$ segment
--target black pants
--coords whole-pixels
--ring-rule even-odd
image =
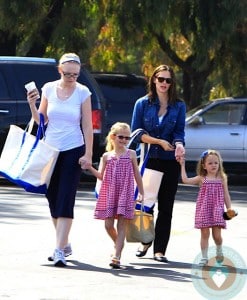
[[[178,162],[173,160],[149,159],[146,167],[160,171],[164,173],[161,183],[158,195],[158,214],[155,226],[155,237],[153,249],[154,249],[154,253],[160,252],[165,255],[170,236],[173,207],[178,185],[178,181],[180,174],[180,166]]]
[[[56,163],[54,171],[52,175],[51,180],[46,196],[48,200],[49,204],[50,212],[52,218],[57,218],[61,217],[68,218],[74,218],[74,211],[75,199],[77,188],[79,183],[82,170],[78,162],[80,157],[85,153],[85,146],[81,146],[67,151],[60,152]]]

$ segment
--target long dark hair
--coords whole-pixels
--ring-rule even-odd
[[[148,84],[148,96],[151,102],[157,97],[156,84],[155,86],[154,80],[156,76],[156,74],[162,71],[169,71],[171,76],[172,82],[168,91],[169,100],[167,101],[171,104],[175,103],[177,101],[176,82],[175,74],[172,68],[166,65],[161,65],[157,67],[156,68],[153,72],[153,73],[149,79]]]

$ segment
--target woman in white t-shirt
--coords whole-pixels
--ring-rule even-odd
[[[50,212],[56,232],[56,247],[52,256],[47,259],[53,261],[55,266],[66,266],[66,262],[65,257],[72,254],[71,246],[69,243],[69,235],[74,215],[75,196],[81,174],[81,169],[86,169],[92,165],[92,151],[93,137],[91,103],[91,93],[87,87],[77,82],[81,66],[80,59],[75,53],[66,53],[60,58],[58,70],[61,76],[59,80],[47,83],[43,86],[41,100],[38,110],[36,106],[36,101],[40,97],[37,89],[28,93],[27,97],[33,117],[38,124],[39,122],[39,114],[43,114],[47,125],[46,134],[46,142],[60,150],[59,156],[54,170],[46,196],[49,203]]]

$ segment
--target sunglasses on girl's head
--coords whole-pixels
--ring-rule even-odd
[[[162,82],[166,81],[167,84],[171,84],[172,82],[172,78],[158,77],[156,77],[158,81],[158,82],[162,83]]]
[[[118,135],[114,135],[117,136],[120,140],[127,139],[125,140],[129,140],[132,138],[128,136]]]

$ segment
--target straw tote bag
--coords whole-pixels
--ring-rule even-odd
[[[154,224],[154,220],[153,215],[145,212],[143,207],[142,205],[140,210],[135,210],[134,217],[133,219],[129,220],[128,219],[126,230],[126,238],[127,242],[136,242],[149,243],[153,241],[155,236]]]
[[[40,139],[43,134],[44,137],[44,116],[40,113],[40,122],[37,131],[36,136],[32,135],[31,133],[34,121],[32,119],[25,130],[15,125],[11,125],[9,131],[0,159],[0,175],[6,178],[12,182],[22,187],[28,192],[45,194],[49,185],[51,176],[59,153],[57,149],[47,144],[44,139]]]

